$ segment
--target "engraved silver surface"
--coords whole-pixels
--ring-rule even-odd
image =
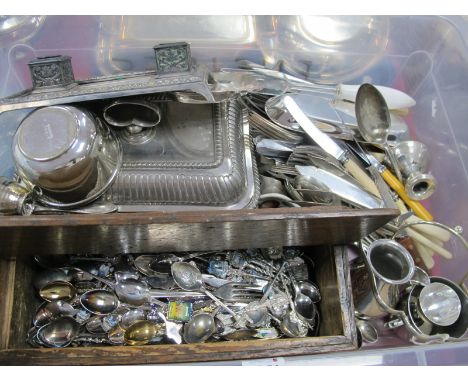
[[[71,57],[67,56],[50,56],[48,57],[43,57],[35,59],[28,64],[30,68],[31,76],[34,88],[63,87],[70,85],[75,81],[71,61]]]
[[[157,77],[155,72],[151,71],[94,78],[83,81],[77,81],[75,86],[68,88],[59,88],[44,92],[29,89],[9,97],[0,99],[0,113],[11,110],[71,103],[85,101],[114,98],[125,96],[177,91],[191,91],[201,95],[210,102],[215,102],[207,83],[207,69],[202,67],[198,67],[193,71],[168,77]]]
[[[154,48],[156,63],[156,71],[159,75],[190,71],[191,67],[191,58],[190,45],[185,42],[176,43],[158,44]]]

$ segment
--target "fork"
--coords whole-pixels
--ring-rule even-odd
[[[229,302],[249,302],[254,300],[259,299],[263,296],[263,287],[259,285],[253,284],[231,282],[221,286],[213,291],[214,295],[223,300]]]

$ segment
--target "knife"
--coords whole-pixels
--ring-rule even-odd
[[[323,169],[313,166],[304,166],[296,165],[295,167],[301,175],[314,180],[317,183],[324,187],[326,191],[330,191],[337,195],[343,200],[357,207],[373,209],[378,208],[383,208],[383,204],[382,200],[377,198],[373,195],[356,185],[352,178],[348,176],[349,180],[344,177],[339,176]]]
[[[380,198],[382,198],[374,182],[360,167],[350,156],[348,151],[342,148],[326,134],[320,131],[308,117],[304,113],[297,104],[292,95],[285,95],[283,100],[285,106],[291,115],[312,140],[326,152],[341,162],[346,169],[367,191]]]

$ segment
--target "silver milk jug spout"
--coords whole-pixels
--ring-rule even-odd
[[[410,253],[400,244],[393,240],[385,239],[380,239],[373,242],[366,250],[359,244],[360,256],[351,265],[351,276],[355,309],[358,315],[363,317],[376,318],[385,316],[391,312],[397,305],[399,300],[401,287],[409,283],[412,279],[416,267]]]

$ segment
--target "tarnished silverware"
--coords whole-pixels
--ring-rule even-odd
[[[357,93],[355,108],[359,131],[361,135],[367,142],[372,143],[381,144],[384,148],[395,174],[400,182],[402,181],[402,175],[397,162],[394,151],[389,146],[388,137],[391,123],[389,109],[383,96],[375,86],[366,83],[361,85]]]
[[[163,325],[152,322],[147,320],[142,320],[144,321],[139,321],[130,326],[125,332],[124,336],[125,342],[129,345],[144,345],[149,343],[159,336],[163,335]]]
[[[206,295],[211,299],[219,306],[224,308],[238,323],[239,319],[236,313],[234,312],[215,296],[204,287],[202,276],[199,270],[194,265],[187,263],[180,262],[178,263],[174,263],[171,267],[171,272],[173,276],[174,280],[179,287],[185,290],[190,291],[197,291],[201,292]]]
[[[39,294],[43,299],[50,302],[57,300],[70,300],[75,296],[76,292],[75,287],[71,283],[61,280],[53,281],[47,284],[40,289]]]
[[[230,302],[251,302],[252,300],[259,299],[263,296],[263,287],[256,285],[241,283],[230,282],[223,285],[217,288],[213,293],[218,297],[225,301]]]
[[[281,98],[286,111],[294,118],[311,139],[325,151],[329,155],[338,160],[353,177],[367,190],[374,195],[378,197],[380,196],[379,192],[373,180],[367,175],[365,171],[360,168],[355,159],[350,156],[348,150],[344,149],[340,146],[331,138],[326,134],[319,130],[314,124],[304,113],[296,102],[293,95],[286,95]]]
[[[42,327],[37,331],[37,336],[44,345],[48,347],[65,347],[69,345],[75,338],[79,334],[80,325],[73,318],[69,317],[61,317]]]
[[[183,334],[183,338],[186,343],[199,343],[204,342],[208,339],[215,333],[217,329],[216,324],[214,318],[214,314],[204,313],[200,313],[195,315],[191,318],[189,322],[184,325]]]
[[[31,197],[31,192],[17,183],[11,181],[4,177],[0,177],[0,215],[28,215],[32,212],[28,206],[27,202]]]
[[[349,176],[338,176],[330,172],[314,166],[296,166],[295,167],[303,176],[308,178],[311,182],[322,190],[332,192],[348,203],[361,208],[382,208],[383,204],[382,200],[377,198],[357,185]]]

